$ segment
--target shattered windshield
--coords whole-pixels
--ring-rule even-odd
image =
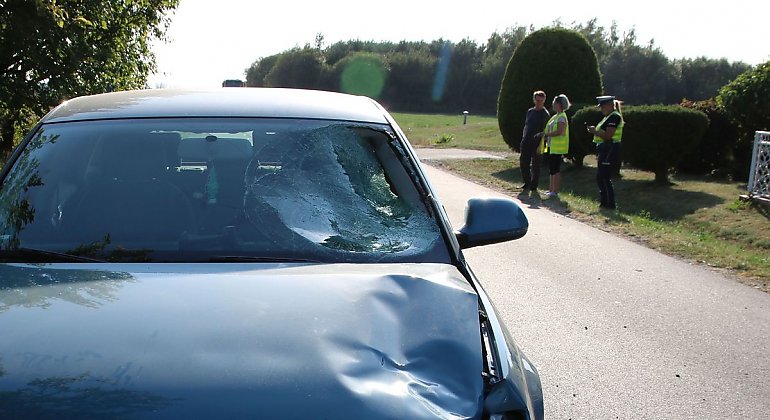
[[[343,262],[447,261],[449,257],[439,226],[403,157],[403,150],[387,126],[315,120],[242,119],[169,119],[62,123],[44,126],[29,143],[4,180],[0,196],[0,243],[5,261],[75,257],[85,260],[126,261],[255,261],[265,260]]]

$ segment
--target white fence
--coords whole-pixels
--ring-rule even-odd
[[[750,194],[755,197],[760,197],[766,199],[770,199],[770,132],[756,131],[755,136],[752,160],[747,188]]]

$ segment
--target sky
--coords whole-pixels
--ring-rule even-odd
[[[522,26],[541,28],[560,20],[563,24],[584,23],[595,17],[601,26],[608,28],[615,22],[621,33],[634,28],[638,43],[645,45],[651,40],[669,59],[707,57],[756,65],[770,60],[770,33],[766,30],[770,4],[767,0],[738,0],[715,2],[700,0],[653,0],[627,1],[561,0],[541,1],[481,0],[463,1],[405,0],[369,1],[329,0],[310,2],[304,1],[216,0],[180,0],[179,6],[171,16],[167,43],[156,42],[153,47],[159,71],[148,79],[150,87],[219,87],[224,79],[245,79],[245,70],[257,60],[292,48],[314,43],[317,34],[322,33],[326,47],[338,41],[430,41],[441,39],[456,42],[468,38],[483,46],[493,32],[503,33],[507,28]]]

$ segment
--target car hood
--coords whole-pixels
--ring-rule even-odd
[[[330,265],[252,264],[0,264],[0,411],[15,417],[117,417],[140,418],[192,417],[335,418],[466,418],[479,416],[482,397],[482,364],[477,295],[454,266],[441,264],[334,264]]]

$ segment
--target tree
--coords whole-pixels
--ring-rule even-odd
[[[148,75],[155,69],[154,56],[150,49],[153,39],[164,39],[169,20],[167,14],[177,7],[179,0],[60,0],[56,1],[6,0],[0,5],[0,118],[0,153],[6,154],[14,147],[15,135],[30,115],[39,116],[53,106],[70,97],[116,90],[145,87]]]
[[[702,57],[694,59],[681,59],[670,61],[655,47],[654,40],[650,40],[646,45],[638,45],[634,27],[621,34],[615,22],[607,29],[598,25],[595,18],[585,23],[572,24],[571,29],[583,34],[595,50],[602,74],[605,91],[618,95],[628,103],[641,104],[677,104],[684,98],[692,100],[705,100],[714,97],[720,88],[750,67],[746,64],[741,62],[728,63],[726,59],[713,59]]]
[[[473,104],[474,98],[478,93],[474,82],[477,79],[481,64],[481,50],[472,40],[464,39],[450,48],[451,53],[441,59],[447,59],[449,63],[448,67],[448,71],[443,98],[445,104],[454,107],[458,112],[470,108]]]
[[[682,93],[676,68],[662,52],[652,44],[642,47],[627,41],[620,47],[613,49],[602,69],[605,92],[616,95],[627,104],[670,104],[679,103],[682,97]]]
[[[482,51],[481,66],[476,83],[474,99],[471,109],[490,114],[495,114],[497,107],[497,102],[506,67],[515,50],[533,29],[522,26],[509,28],[501,34],[494,32],[489,38]]]
[[[538,90],[544,90],[551,98],[558,94],[565,93],[573,103],[591,103],[602,91],[601,78],[596,57],[592,48],[584,37],[577,32],[560,28],[549,28],[533,32],[523,40],[512,56],[506,68],[498,99],[498,122],[503,138],[511,149],[518,150],[527,109],[532,106],[532,92]]]
[[[273,87],[285,87],[315,89],[319,89],[319,82],[323,80],[323,74],[324,69],[321,60],[319,51],[312,47],[306,46],[303,48],[295,48],[281,54],[265,77],[266,86]]]
[[[573,24],[572,29],[584,35],[595,51],[602,76],[604,91],[616,95],[628,104],[670,104],[679,103],[683,92],[679,71],[656,46],[652,39],[645,45],[639,45],[634,27],[621,33],[615,21],[608,29],[599,26],[595,18],[584,24]]]
[[[604,27],[597,24],[597,18],[593,18],[584,24],[579,23],[572,25],[571,29],[582,34],[587,40],[594,50],[601,68],[606,59],[610,54],[618,45],[620,41],[617,25],[614,20],[608,32]],[[635,30],[632,28],[628,33],[624,34],[624,38],[631,37],[635,39]]]
[[[265,79],[274,66],[281,54],[276,54],[267,57],[263,57],[254,62],[246,71],[246,85],[250,87],[259,87],[266,86],[266,82]]]
[[[692,100],[707,100],[715,97],[720,89],[741,74],[750,69],[750,66],[742,62],[736,62],[730,63],[725,59],[712,59],[704,57],[700,57],[695,59],[686,59],[676,60],[675,64],[679,69],[681,76],[683,88],[683,97]]]
[[[739,134],[738,141],[735,146],[735,160],[736,164],[735,175],[743,179],[747,179],[750,166],[754,132],[770,130],[770,81],[770,60],[742,74],[721,89],[717,97],[717,102],[724,110],[730,120],[736,124]]]
[[[397,104],[399,109],[412,112],[427,112],[435,110],[435,105],[432,100],[432,90],[437,60],[434,56],[416,51],[409,52],[395,52],[388,57],[388,67],[390,71],[387,77],[388,82],[383,91],[383,102],[391,107]]]

